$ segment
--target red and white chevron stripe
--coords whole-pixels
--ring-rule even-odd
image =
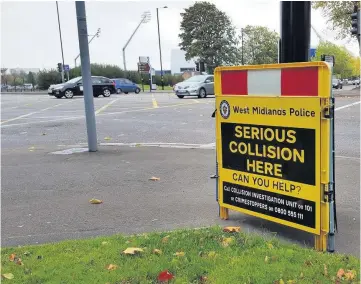
[[[238,95],[261,96],[318,96],[318,85],[319,81],[318,74],[318,67],[297,67],[293,68],[242,70],[221,70],[221,85],[222,95]]]

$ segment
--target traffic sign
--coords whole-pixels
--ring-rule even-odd
[[[332,71],[325,62],[308,62],[306,63],[296,63],[227,67],[219,67],[215,69],[216,117],[216,138],[218,178],[217,184],[221,218],[228,219],[228,209],[251,215],[312,233],[323,238],[329,231],[329,212],[328,194],[325,188],[329,188],[330,153],[330,122],[329,117]]]
[[[150,66],[149,63],[138,63],[138,72],[142,73],[146,73],[148,74],[150,70]]]
[[[68,71],[66,72],[70,71],[70,66],[68,65],[64,65],[64,71]]]

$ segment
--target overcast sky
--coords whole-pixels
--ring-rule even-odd
[[[161,39],[164,69],[170,69],[170,49],[178,48],[181,18],[180,13],[186,8],[193,4],[193,1],[126,1],[109,2],[101,1],[86,2],[88,32],[93,35],[99,27],[101,30],[100,38],[95,38],[90,45],[90,57],[92,63],[105,63],[123,66],[122,48],[140,21],[141,14],[145,11],[150,11],[152,15],[151,21],[141,26],[126,50],[127,70],[136,70],[139,56],[149,56],[155,69],[160,69],[157,31],[156,8],[167,5],[168,9],[159,9]],[[61,54],[56,7],[56,2],[27,2],[1,2],[1,66],[11,68],[56,68],[57,63],[61,61]],[[279,32],[280,28],[280,6],[278,1],[256,0],[210,0],[220,9],[226,12],[230,17],[237,29],[247,25],[262,25]],[[75,2],[65,1],[59,1],[59,9],[62,33],[65,63],[74,66],[74,59],[79,52],[75,6]],[[328,40],[333,40],[333,32],[327,29],[326,21],[318,11],[312,11],[312,25]],[[345,46],[356,55],[358,50],[356,43],[350,43]],[[316,35],[312,31],[311,36],[311,45],[316,46],[319,41]]]

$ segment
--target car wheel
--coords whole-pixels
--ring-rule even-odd
[[[140,89],[138,87],[135,91],[136,94],[139,94],[140,93]]]
[[[184,95],[177,95],[177,97],[181,99],[184,98]]]
[[[341,89],[344,87],[341,85],[340,88]]]
[[[117,94],[123,93],[122,92],[122,91],[119,87],[117,90]]]
[[[65,90],[64,94],[67,99],[69,99],[73,98],[74,94],[72,90],[70,89],[66,89],[68,90]]]
[[[106,97],[110,97],[111,93],[109,89],[104,89],[103,92],[103,96]]]
[[[128,94],[128,92],[124,92],[124,94]]]
[[[199,92],[199,93],[198,97],[201,98],[206,98],[207,95],[205,89],[203,88],[201,88]]]

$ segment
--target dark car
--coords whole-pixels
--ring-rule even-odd
[[[337,79],[332,79],[332,87],[336,89],[341,89],[343,88],[343,84],[342,84],[341,80]]]
[[[116,90],[118,94],[123,93],[127,94],[130,92],[135,92],[137,95],[141,90],[138,85],[131,81],[127,79],[123,78],[114,78],[116,79],[111,79],[113,80],[115,84]]]
[[[62,84],[55,85],[51,85],[48,90],[48,94],[55,97],[60,98],[64,97],[67,98],[71,98],[74,96],[79,96],[83,95],[83,90],[82,77],[76,77]],[[99,76],[92,76],[91,79],[92,79],[93,93],[94,97],[97,97],[101,95],[105,97],[110,97],[110,95],[116,93],[115,83],[111,79]]]

